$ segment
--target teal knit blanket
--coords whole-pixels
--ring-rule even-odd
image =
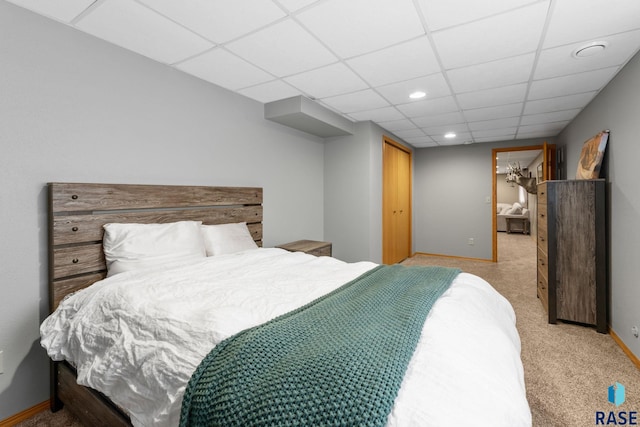
[[[182,406],[180,426],[385,426],[408,364],[417,345],[424,322],[433,304],[451,284],[460,270],[440,267],[410,267],[394,265],[377,267],[330,293],[302,307],[259,326],[245,330],[219,343],[203,360],[193,374],[186,388]]]

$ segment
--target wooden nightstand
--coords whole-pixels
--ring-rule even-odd
[[[317,256],[332,256],[332,245],[330,242],[326,242],[309,240],[299,240],[292,242],[276,246],[278,248],[284,249],[289,251],[294,252],[298,251]]]

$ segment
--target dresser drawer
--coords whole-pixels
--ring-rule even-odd
[[[547,200],[547,183],[543,182],[537,185],[537,201],[538,205],[545,205],[546,208]]]
[[[537,279],[537,294],[546,312],[549,312],[548,295],[548,285],[546,277],[541,274],[540,270],[538,270]]]
[[[541,249],[546,253],[548,253],[548,236],[547,231],[546,224],[542,225],[538,223],[537,242],[537,247]]]
[[[548,270],[548,258],[547,253],[539,248],[538,247],[537,254],[537,262],[538,274],[542,274],[546,279],[548,276],[547,274]]]

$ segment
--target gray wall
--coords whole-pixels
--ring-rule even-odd
[[[366,260],[381,263],[382,259],[382,193],[383,137],[386,136],[403,145],[403,140],[372,122],[358,122],[355,127],[355,133],[350,136],[331,138],[325,142],[325,175],[324,179],[325,193],[325,238],[333,243],[333,256],[351,262]]]
[[[261,104],[231,93],[7,3],[0,0],[0,177],[1,235],[0,258],[0,350],[4,350],[4,373],[0,375],[0,420],[48,399],[48,359],[39,344],[39,325],[48,311],[47,263],[46,182],[54,181],[251,186],[264,186],[264,245],[269,246],[300,238],[323,239],[324,149],[322,140],[265,120]]]
[[[640,253],[640,227],[640,191],[638,187],[638,161],[640,157],[640,54],[637,54],[614,79],[557,138],[558,146],[565,146],[566,156],[567,178],[574,179],[583,143],[601,130],[609,129],[611,133],[605,156],[605,175],[608,181],[610,260],[610,326],[636,356],[640,358],[640,340],[632,336],[631,329],[633,325],[640,327],[640,264],[638,260]]]
[[[4,374],[0,374],[0,420],[48,399],[48,361],[39,344],[38,327],[47,312],[46,182],[57,181],[258,186],[265,188],[265,246],[303,238],[332,240],[336,256],[349,261],[381,260],[382,129],[370,122],[359,124],[355,136],[326,141],[264,120],[261,105],[11,5],[0,0],[0,172],[1,239],[0,254],[0,350],[4,351]],[[567,146],[568,177],[572,179],[582,142],[601,129],[610,128],[612,132],[606,160],[609,168],[611,208],[611,239],[612,327],[638,357],[640,345],[630,334],[630,325],[640,323],[636,304],[640,299],[638,253],[640,205],[635,162],[639,157],[640,65],[637,56],[554,142]],[[414,251],[491,259],[491,204],[484,201],[492,192],[491,152],[492,148],[542,144],[542,139],[414,150]],[[475,246],[466,245],[469,237],[475,238]]]
[[[492,260],[492,203],[486,199],[492,197],[492,176],[495,172],[492,168],[492,149],[497,148],[542,145],[545,140],[552,144],[552,138],[548,138],[453,146],[417,149],[414,155],[414,247],[417,252]],[[469,238],[474,238],[474,245],[468,245]]]

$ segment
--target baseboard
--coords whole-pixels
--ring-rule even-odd
[[[639,369],[640,369],[640,360],[624,343],[615,333],[610,327],[609,329],[609,333],[613,339],[619,346],[622,350],[629,358],[635,366]]]
[[[489,259],[477,258],[465,257],[449,255],[435,254],[420,252],[416,252],[411,256],[420,255],[445,258],[447,258],[460,260],[473,261],[479,261],[484,262],[493,263],[493,261]]]
[[[49,409],[50,403],[48,399],[47,401],[43,402],[25,410],[6,419],[0,421],[0,427],[8,427],[13,426],[30,418],[39,413]]]

